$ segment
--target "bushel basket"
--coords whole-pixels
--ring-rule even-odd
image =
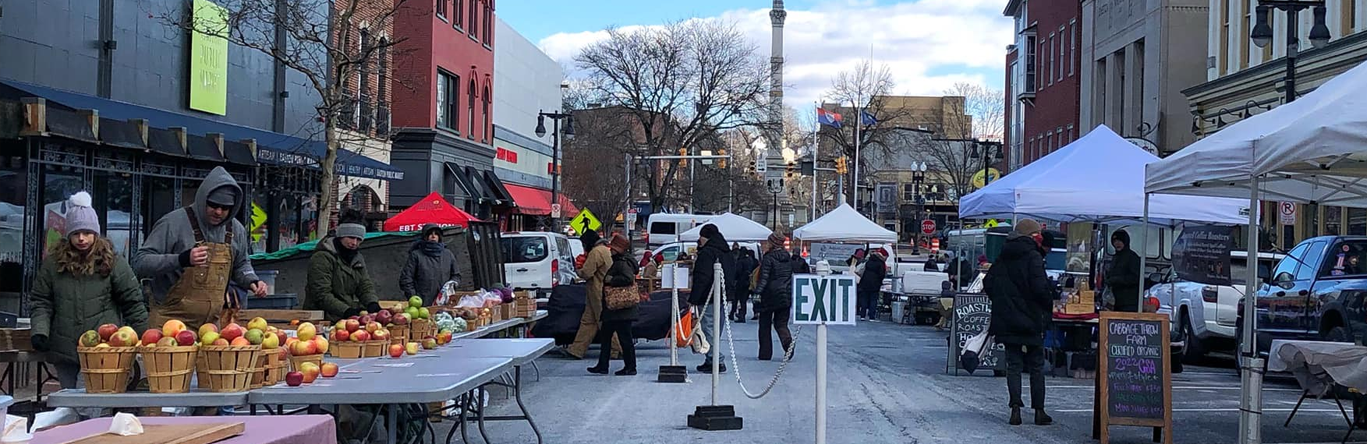
[[[126,392],[130,380],[132,367],[137,351],[137,347],[78,347],[77,350],[82,374],[86,377],[86,393],[114,394]]]
[[[282,381],[287,370],[288,362],[285,358],[287,356],[284,348],[278,348],[269,350],[262,350],[257,366],[253,371],[251,386],[252,389],[260,388],[266,386],[274,385]]]
[[[200,387],[213,392],[238,392],[245,391],[250,389],[254,371],[257,367],[261,349],[260,345],[236,346],[204,346],[200,347],[201,357],[201,363],[204,367],[200,372]]]
[[[329,352],[333,357],[344,359],[354,359],[363,357],[366,342],[352,341],[341,341],[330,343]]]
[[[148,378],[148,390],[153,393],[187,393],[191,386],[198,354],[198,346],[171,346],[139,347],[139,352],[142,356],[143,366]]]

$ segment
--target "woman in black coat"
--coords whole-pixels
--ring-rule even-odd
[[[758,360],[772,360],[772,344],[771,329],[778,334],[782,349],[785,353],[792,348],[792,337],[788,327],[792,299],[793,267],[791,254],[783,248],[784,236],[780,233],[774,232],[763,247],[765,250],[759,268],[759,275],[756,291],[760,296],[756,306],[759,322],[759,353]]]
[[[737,268],[736,287],[730,294],[733,303],[730,313],[730,317],[735,323],[746,323],[747,306],[751,292],[751,277],[760,264],[751,250],[747,248],[733,248],[737,255],[735,264]]]
[[[1020,409],[1024,406],[1021,396],[1021,372],[1026,369],[1030,374],[1031,405],[1035,412],[1035,424],[1050,425],[1053,420],[1044,412],[1045,390],[1043,337],[1047,320],[1051,316],[1054,299],[1053,287],[1045,272],[1043,257],[1039,249],[1040,223],[1030,219],[1022,219],[1016,225],[985,279],[985,289],[993,304],[989,330],[997,342],[1004,345],[1007,362],[1007,380],[1011,412],[1009,424],[1021,425]]]
[[[599,334],[600,350],[608,350],[615,334],[622,349],[621,355],[626,366],[615,374],[619,376],[637,375],[634,341],[631,330],[633,321],[637,318],[638,305],[617,309],[608,309],[606,299],[603,305],[601,320],[602,326]],[[608,245],[612,252],[613,261],[604,280],[605,294],[611,288],[629,287],[632,292],[636,292],[636,283],[637,263],[631,255],[630,241],[620,234],[614,234]],[[605,374],[609,371],[609,353],[600,353],[597,366],[588,369],[590,373]]]
[[[409,257],[402,271],[399,281],[403,297],[417,295],[423,300],[424,306],[430,305],[439,293],[446,282],[459,279],[455,257],[442,241],[442,230],[437,224],[428,224],[423,227],[421,238],[414,242],[409,252]]]

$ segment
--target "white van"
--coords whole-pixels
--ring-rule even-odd
[[[572,241],[562,234],[549,232],[508,232],[501,235],[501,248],[505,264],[505,271],[509,285],[518,290],[535,290],[539,297],[548,297],[552,288],[562,283],[570,283],[575,279],[574,258],[572,251]]]
[[[672,242],[657,248],[652,251],[652,256],[662,256],[662,263],[668,263],[676,261],[680,253],[687,253],[689,256],[696,257],[698,247],[696,242]],[[743,248],[748,248],[755,253],[756,260],[760,255],[760,245],[755,242],[737,242]]]
[[[670,243],[677,242],[679,235],[715,217],[714,215],[680,214],[657,213],[649,215],[646,233],[647,246],[651,248]]]

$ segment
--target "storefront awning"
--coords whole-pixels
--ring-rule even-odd
[[[324,142],[227,123],[169,111],[9,80],[0,79],[0,85],[24,96],[39,97],[48,100],[50,104],[71,110],[89,109],[98,111],[100,118],[118,120],[145,119],[149,126],[149,139],[155,139],[154,130],[183,127],[190,136],[206,137],[211,134],[221,134],[224,140],[224,152],[210,154],[192,145],[184,153],[176,143],[174,147],[149,140],[147,147],[159,152],[193,158],[218,157],[219,161],[244,161],[242,154],[250,155],[250,149],[230,154],[229,142],[234,143],[234,149],[247,147],[239,141],[251,139],[257,143],[256,162],[316,168],[327,150]],[[388,180],[403,180],[404,172],[383,162],[343,149],[338,149],[335,171],[340,175]],[[122,147],[126,143],[116,143]]]
[[[516,204],[516,213],[531,215],[550,215],[551,191],[514,184],[505,184],[507,190]],[[562,209],[562,216],[576,215],[579,211],[563,193],[558,196]]]

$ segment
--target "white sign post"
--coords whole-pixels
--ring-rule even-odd
[[[817,325],[816,352],[816,444],[826,444],[826,421],[827,325],[855,325],[856,287],[854,277],[849,275],[824,275],[800,274],[794,276],[793,297],[793,309],[794,323],[798,325],[808,325],[813,324]]]
[[[656,382],[677,383],[687,382],[687,372],[686,368],[678,364],[678,356],[676,344],[680,321],[678,300],[680,288],[687,288],[690,279],[689,268],[667,263],[663,268],[661,275],[662,287],[671,289],[671,328],[669,336],[670,364],[660,366]]]

